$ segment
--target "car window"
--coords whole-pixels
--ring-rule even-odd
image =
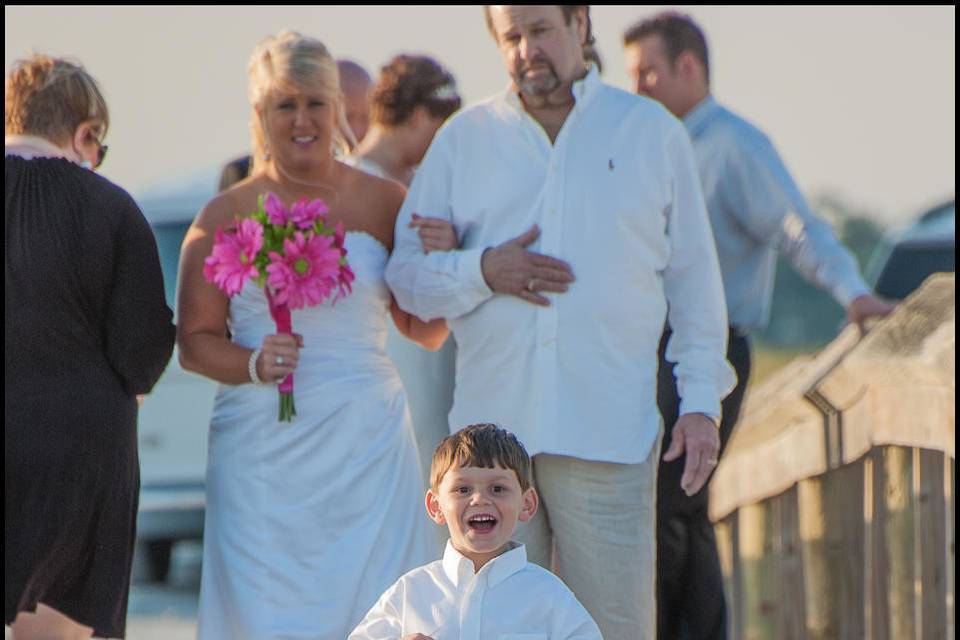
[[[168,223],[152,226],[156,240],[163,274],[166,298],[171,309],[175,309],[175,297],[177,281],[177,273],[182,241],[189,227],[190,222]]]
[[[955,202],[949,201],[929,210],[908,226],[893,230],[886,235],[875,251],[866,270],[866,276],[879,296],[898,300],[905,298],[933,273],[955,271]]]
[[[895,246],[884,266],[875,286],[876,293],[882,297],[899,300],[904,298],[920,286],[925,279],[934,273],[955,271],[955,248],[953,244],[922,242],[906,242]]]

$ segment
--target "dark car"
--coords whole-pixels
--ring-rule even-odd
[[[872,277],[876,294],[889,299],[900,300],[906,297],[913,291],[930,275],[937,272],[955,272],[955,200],[950,200],[925,212],[917,220],[905,227],[897,229],[887,234],[871,258],[868,272]]]

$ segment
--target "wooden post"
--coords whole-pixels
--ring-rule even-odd
[[[825,530],[831,525],[827,521],[823,497],[823,478],[821,476],[801,481],[798,485],[800,536],[804,566],[804,583],[806,607],[805,627],[811,639],[836,637],[835,612],[837,598],[830,581],[830,568],[826,551]]]
[[[946,610],[947,626],[945,638],[955,638],[955,505],[955,458],[949,457],[948,462],[945,466],[944,481],[945,505],[946,516],[945,520],[946,528],[947,557],[946,568],[947,572],[946,585]]]
[[[937,451],[916,449],[919,491],[915,505],[916,540],[919,547],[921,596],[920,611],[921,639],[926,640],[937,640],[947,637],[946,603],[946,589],[947,553],[944,484],[944,453]]]
[[[864,552],[863,462],[859,461],[833,470],[822,476],[800,482],[800,515],[806,598],[806,631],[809,638],[838,638],[856,640],[864,638],[866,631],[863,624],[865,600],[864,591]]]
[[[885,446],[879,450],[878,463],[875,467],[874,508],[874,552],[875,564],[873,613],[875,638],[882,640],[889,638],[897,640],[914,638],[916,629],[915,604],[915,564],[912,499],[913,495],[913,463],[910,449],[896,446]]]
[[[805,620],[806,612],[804,585],[805,570],[801,550],[801,536],[800,509],[798,503],[798,489],[796,484],[775,499],[779,506],[778,538],[779,556],[780,598],[780,624],[781,632],[779,636],[785,640],[801,640],[807,637]]]
[[[741,506],[739,516],[739,546],[743,579],[743,639],[748,640],[758,640],[779,637],[778,628],[777,604],[779,599],[777,570],[773,544],[773,501],[767,500],[763,502]]]
[[[862,480],[863,486],[864,552],[863,580],[865,588],[865,598],[862,619],[865,639],[877,640],[887,636],[877,633],[875,621],[877,617],[875,609],[876,605],[877,582],[876,559],[876,534],[877,528],[875,522],[875,469],[877,457],[875,449],[864,456]]]
[[[731,638],[740,638],[738,631],[739,614],[736,607],[740,601],[740,592],[736,584],[739,573],[736,567],[738,563],[736,528],[737,511],[734,511],[724,519],[714,525],[716,541],[723,579],[724,589],[724,596],[727,608],[727,631]]]
[[[835,611],[838,634],[832,637],[853,640],[860,640],[865,637],[864,614],[866,595],[866,586],[864,580],[864,566],[866,562],[864,538],[864,462],[862,459],[831,471],[824,479],[824,501],[828,525],[826,532],[827,556],[837,596]]]

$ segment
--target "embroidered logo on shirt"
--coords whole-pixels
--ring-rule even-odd
[[[611,172],[614,170],[614,164],[612,158],[610,158],[608,162],[608,167]]]

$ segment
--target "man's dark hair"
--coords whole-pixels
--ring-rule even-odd
[[[625,46],[632,45],[649,36],[658,35],[662,41],[670,64],[674,65],[681,54],[686,51],[690,51],[703,65],[705,78],[709,85],[709,67],[708,48],[703,32],[690,16],[673,11],[663,12],[638,22],[626,30],[623,37]]]
[[[584,9],[586,17],[586,36],[584,44],[585,56],[589,53],[588,48],[592,47],[595,43],[595,38],[592,32],[592,25],[590,15],[590,5],[557,5],[561,10],[564,16],[565,24],[569,25],[573,15],[578,9]],[[484,5],[484,13],[486,24],[491,35],[496,39],[496,33],[493,26],[491,15],[489,9],[490,5]],[[592,58],[585,58],[586,59],[594,60]]]

